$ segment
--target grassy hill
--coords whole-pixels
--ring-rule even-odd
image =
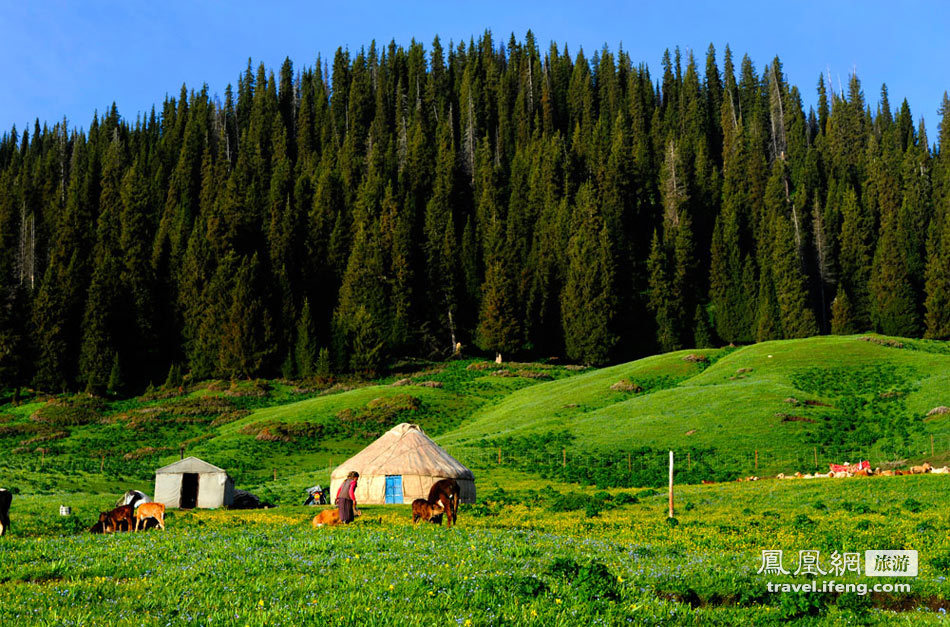
[[[6,483],[39,493],[79,488],[92,492],[121,487],[149,487],[154,469],[178,458],[181,449],[228,469],[241,486],[262,490],[276,500],[296,500],[302,487],[326,480],[331,466],[350,456],[395,423],[416,422],[466,464],[481,471],[519,469],[546,477],[609,485],[645,485],[662,480],[666,449],[674,449],[681,462],[677,477],[683,481],[812,469],[816,450],[821,464],[869,456],[875,464],[930,455],[931,435],[936,459],[950,451],[950,414],[926,416],[933,407],[950,405],[950,344],[866,335],[769,342],[746,347],[681,351],[596,370],[544,364],[496,364],[472,360],[416,366],[375,382],[328,380],[303,384],[284,382],[206,382],[183,391],[160,390],[132,400],[106,401],[81,396],[37,398],[17,407],[0,406],[0,467]]]

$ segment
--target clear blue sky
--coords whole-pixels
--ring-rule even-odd
[[[207,82],[212,93],[223,94],[226,84],[235,82],[249,57],[275,70],[287,55],[297,67],[313,65],[318,53],[330,59],[338,45],[356,50],[370,42],[408,44],[413,37],[428,46],[437,33],[445,46],[491,29],[497,41],[506,41],[513,31],[520,40],[530,27],[544,50],[552,40],[568,44],[572,55],[582,46],[588,56],[606,43],[614,51],[622,44],[635,63],[644,61],[657,77],[664,48],[694,49],[701,65],[710,41],[721,55],[727,42],[738,59],[747,52],[759,70],[777,53],[791,82],[801,89],[807,106],[814,104],[817,75],[829,72],[846,87],[849,74],[856,69],[871,107],[877,104],[882,81],[887,83],[893,108],[906,96],[915,119],[925,118],[931,142],[936,139],[937,110],[944,91],[950,90],[950,1],[802,0],[795,2],[641,2],[555,1],[533,6],[513,1],[444,2],[274,2],[274,6],[244,1],[90,1],[0,0],[0,56],[3,69],[0,96],[0,133],[30,125],[35,118],[53,123],[66,116],[72,125],[87,127],[95,110],[103,111],[115,100],[121,114],[130,120],[160,103],[166,94],[177,95],[183,82],[193,89]]]

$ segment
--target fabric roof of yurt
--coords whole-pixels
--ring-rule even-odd
[[[385,503],[385,476],[402,475],[402,488],[405,502],[409,503],[415,498],[427,498],[430,486],[441,478],[453,478],[459,482],[462,502],[474,502],[475,497],[473,473],[439,446],[415,424],[403,423],[391,429],[356,455],[335,468],[331,474],[331,494],[334,498],[337,490],[350,471],[357,471],[360,475],[356,493],[357,503]]]
[[[160,468],[155,471],[157,474],[162,473],[176,474],[193,473],[210,473],[227,472],[222,469],[195,457],[191,456],[189,457]]]

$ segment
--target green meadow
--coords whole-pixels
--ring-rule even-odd
[[[422,625],[437,621],[461,625],[536,624],[777,624],[793,620],[823,624],[923,624],[941,622],[950,603],[950,514],[945,503],[950,475],[801,480],[764,479],[780,472],[814,471],[814,464],[869,458],[873,464],[899,467],[928,460],[943,466],[950,450],[950,415],[930,411],[950,404],[950,348],[948,344],[868,335],[771,342],[745,347],[680,351],[597,370],[550,363],[491,363],[477,360],[402,364],[383,380],[211,381],[176,390],[155,389],[132,399],[32,395],[21,404],[0,406],[0,485],[13,489],[12,532],[0,540],[0,624],[327,624]],[[315,509],[301,506],[306,486],[328,482],[330,469],[400,422],[415,422],[477,475],[478,503],[462,507],[458,527],[412,526],[407,506],[367,506],[355,524],[345,528],[311,528]],[[154,469],[178,459],[183,451],[228,469],[238,488],[249,489],[277,507],[261,511],[170,511],[167,531],[100,536],[85,531],[128,488],[152,492]],[[909,590],[780,594],[767,591],[766,582],[803,583],[803,575],[765,577],[757,572],[766,549],[782,551],[793,568],[801,550],[818,550],[825,562],[835,553],[895,548],[919,550],[920,570]],[[675,522],[667,520],[666,451],[676,457]],[[854,584],[896,583],[895,579],[850,574],[819,577]],[[764,480],[737,484],[734,479],[753,474]],[[59,505],[71,506],[72,516],[59,516]]]

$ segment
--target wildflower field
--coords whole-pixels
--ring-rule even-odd
[[[365,507],[357,523],[345,528],[311,528],[312,507],[282,506],[270,510],[170,512],[167,530],[105,536],[83,532],[97,511],[109,505],[113,495],[70,495],[74,515],[59,517],[60,496],[17,495],[12,509],[13,533],[0,540],[0,624],[70,625],[263,624],[478,625],[527,624],[777,624],[793,618],[817,624],[941,624],[950,603],[950,511],[946,510],[947,475],[813,481],[770,481],[677,487],[677,525],[666,520],[666,495],[648,488],[604,491],[567,484],[550,484],[514,472],[484,476],[479,504],[462,507],[457,528],[410,524],[408,507]],[[765,550],[784,550],[786,568],[793,573],[799,550],[819,550],[824,570],[832,553],[881,549],[916,549],[921,557],[919,575],[908,579],[910,593],[768,593],[766,581],[807,582],[806,575],[767,576],[758,574]],[[831,574],[818,578],[855,583],[892,583],[897,579]]]

